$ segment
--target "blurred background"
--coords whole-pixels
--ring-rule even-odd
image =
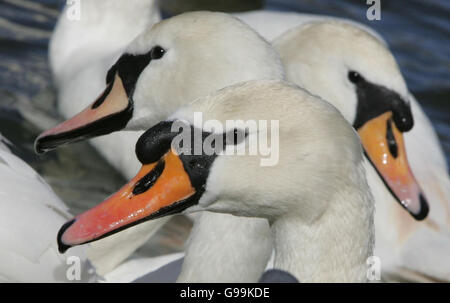
[[[0,132],[16,145],[14,152],[31,165],[46,179],[63,201],[69,205],[73,214],[77,214],[100,201],[123,185],[125,180],[86,142],[65,147],[38,157],[33,150],[34,139],[43,130],[54,125],[61,119],[56,110],[56,99],[48,64],[47,52],[49,40],[59,13],[66,1],[62,0],[0,0]],[[189,10],[217,10],[230,12],[260,9],[321,14],[348,18],[368,25],[380,33],[389,45],[399,64],[410,90],[417,98],[436,129],[449,162],[450,156],[450,0],[381,0],[381,21],[370,21],[365,17],[368,6],[364,0],[188,0],[159,0],[164,18]],[[157,255],[181,250],[191,227],[190,221],[183,216],[175,216],[157,235],[155,240],[139,250],[136,254]]]

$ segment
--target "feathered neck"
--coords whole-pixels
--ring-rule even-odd
[[[272,223],[272,230],[275,237],[275,257],[274,268],[286,270],[295,276],[301,282],[365,282],[367,270],[366,262],[368,257],[372,256],[374,244],[374,230],[373,215],[374,211],[373,200],[363,177],[353,185],[339,191],[330,201],[327,210],[318,218],[312,222],[306,222],[294,213],[279,218]]]

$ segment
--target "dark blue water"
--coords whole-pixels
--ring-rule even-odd
[[[264,9],[325,14],[352,19],[364,23],[378,31],[386,40],[399,63],[410,90],[414,93],[435,126],[448,160],[450,159],[450,0],[381,0],[381,21],[368,21],[366,17],[367,6],[364,0],[295,0],[267,0]],[[46,125],[39,123],[40,119],[57,119],[54,93],[51,87],[51,80],[47,60],[47,45],[60,9],[65,1],[61,0],[0,0],[0,131],[18,145],[22,156],[45,175],[53,157],[37,158],[32,151],[32,143],[35,136]],[[83,145],[84,153],[93,152],[87,145]],[[68,154],[63,156],[72,162]],[[118,184],[121,179],[117,176]]]

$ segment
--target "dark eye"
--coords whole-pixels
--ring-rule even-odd
[[[225,141],[227,145],[236,145],[240,143],[246,138],[248,134],[247,130],[235,129],[227,133],[225,133],[226,139],[226,141]]]
[[[353,83],[358,83],[362,80],[362,76],[357,72],[353,71],[349,71],[348,75],[348,79]]]
[[[165,54],[165,50],[161,47],[160,46],[156,46],[152,48],[151,53],[151,59],[154,60],[160,59]]]

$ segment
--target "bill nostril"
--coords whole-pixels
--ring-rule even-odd
[[[147,174],[141,179],[139,180],[133,190],[133,195],[138,195],[143,193],[150,189],[155,183],[161,175],[164,170],[165,166],[165,164],[164,160],[160,160],[156,166]]]
[[[386,137],[388,145],[389,150],[391,154],[394,158],[397,158],[398,156],[398,147],[396,142],[395,137],[392,130],[392,121],[390,118],[387,122],[387,130]]]
[[[107,87],[99,98],[92,104],[91,109],[95,109],[99,107],[105,101],[107,97],[110,93],[112,89],[114,82],[114,80],[110,81],[112,82],[109,82]]]

